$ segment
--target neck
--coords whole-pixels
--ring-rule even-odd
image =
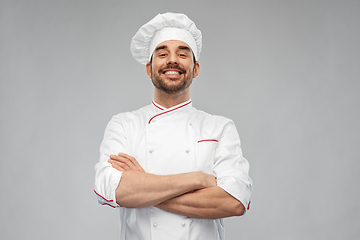
[[[159,91],[155,88],[154,93],[154,98],[155,102],[166,108],[170,108],[179,104],[187,101],[190,100],[190,89],[181,93],[169,94]]]

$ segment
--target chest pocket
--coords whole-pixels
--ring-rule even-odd
[[[217,139],[213,139],[209,138],[210,139],[199,139],[196,143],[196,161],[195,165],[196,171],[200,171],[205,173],[212,174],[212,169],[215,162],[215,150],[218,143]]]

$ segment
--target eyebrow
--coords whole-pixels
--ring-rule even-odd
[[[156,48],[154,51],[155,52],[159,50],[166,49],[168,48],[167,45],[161,45],[157,47]],[[190,52],[192,50],[187,46],[183,46],[181,45],[177,47],[179,48],[177,49],[186,50]]]
[[[185,46],[179,46],[178,49],[186,50],[190,52],[191,50],[189,47]]]
[[[157,47],[156,48],[154,51],[155,52],[162,49],[166,49],[168,47],[165,45],[161,45]]]

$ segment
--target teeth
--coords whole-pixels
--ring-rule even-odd
[[[175,71],[166,71],[165,74],[170,75],[179,75],[179,72]]]

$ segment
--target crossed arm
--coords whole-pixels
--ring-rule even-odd
[[[172,175],[157,175],[146,173],[139,164],[136,159],[120,152],[118,155],[111,155],[109,161],[114,168],[123,172],[120,182],[116,190],[116,198],[119,205],[130,208],[138,208],[152,206],[171,212],[194,218],[221,218],[233,216],[239,216],[243,214],[245,210],[241,202],[216,185],[216,179],[214,176],[200,172],[194,172]]]

